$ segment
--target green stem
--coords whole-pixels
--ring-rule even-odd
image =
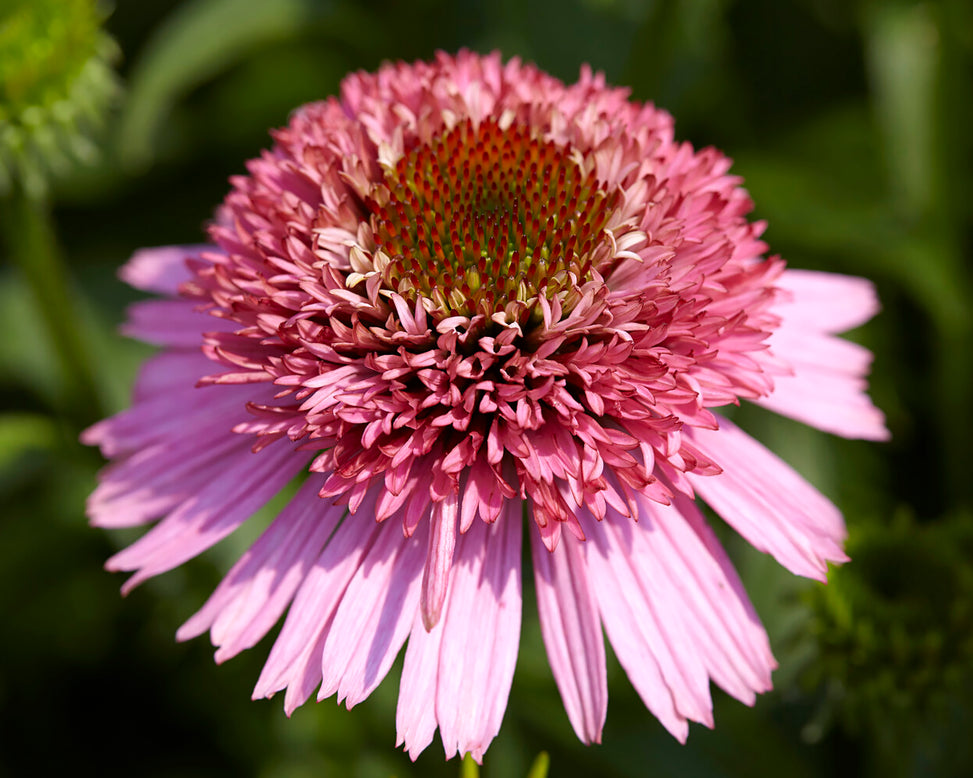
[[[34,297],[55,356],[62,372],[60,385],[63,389],[62,408],[83,423],[94,421],[103,415],[103,408],[88,353],[88,347],[83,337],[66,270],[56,242],[53,222],[47,201],[30,196],[21,189],[15,187],[0,203],[0,229],[10,260],[22,273]]]
[[[479,778],[480,773],[478,764],[474,760],[471,754],[466,753],[461,764],[461,778]]]

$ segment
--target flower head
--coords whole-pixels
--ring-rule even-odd
[[[866,321],[877,308],[871,285],[860,279],[785,269],[781,259],[765,259],[760,225],[746,221],[752,203],[721,153],[674,142],[671,117],[585,70],[571,87],[519,61],[465,53],[348,76],[339,97],[302,107],[233,186],[210,228],[210,245],[139,251],[122,272],[132,285],[167,297],[134,306],[127,332],[166,349],[143,368],[132,408],[91,428],[84,437],[113,459],[89,505],[94,524],[111,528],[163,520],[109,562],[110,569],[135,571],[126,588],[187,561],[232,531],[299,474],[307,476],[294,497],[178,634],[183,639],[210,630],[220,662],[259,641],[289,607],[254,696],[284,692],[288,712],[314,692],[356,704],[376,688],[407,639],[397,718],[399,741],[415,756],[439,730],[447,753],[482,754],[500,727],[517,655],[521,614],[521,540],[527,526],[544,644],[571,723],[582,740],[599,741],[607,707],[604,631],[645,704],[676,737],[685,739],[690,719],[711,726],[710,679],[747,704],[771,685],[772,658],[765,632],[695,499],[700,496],[748,540],[796,573],[824,579],[828,562],[842,562],[843,521],[837,510],[784,463],[712,409],[745,399],[845,436],[883,438],[883,419],[863,393],[869,353],[832,335]]]

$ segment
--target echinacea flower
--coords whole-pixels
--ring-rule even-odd
[[[177,635],[184,640],[209,630],[220,662],[253,645],[288,611],[253,695],[284,693],[288,713],[316,693],[355,705],[374,690],[407,640],[397,713],[398,740],[414,758],[440,732],[447,756],[469,752],[479,760],[501,725],[517,656],[521,615],[521,543],[529,538],[542,638],[568,717],[583,742],[599,741],[607,708],[604,632],[646,706],[682,741],[692,720],[712,726],[710,679],[747,705],[771,686],[772,657],[767,637],[730,563],[695,501],[700,497],[747,540],[797,574],[824,580],[828,562],[842,562],[843,521],[836,508],[786,464],[712,409],[746,400],[843,436],[884,439],[884,420],[863,393],[870,353],[833,335],[862,323],[877,310],[873,288],[863,279],[785,269],[759,239],[763,225],[746,221],[752,203],[720,152],[675,142],[669,114],[633,101],[586,68],[570,87],[520,61],[465,53],[348,76],[338,97],[302,107],[233,186],[209,230],[210,245],[140,250],[122,271],[129,284],[166,297],[134,305],[126,332],[165,349],[141,370],[133,407],[85,433],[112,460],[89,504],[92,521],[106,528],[161,522],[108,562],[109,569],[135,571],[125,588],[178,566],[226,536],[299,475],[305,479],[287,505]]]

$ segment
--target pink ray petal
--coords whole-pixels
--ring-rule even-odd
[[[789,293],[787,298],[775,304],[774,309],[781,314],[786,324],[795,328],[813,330],[825,333],[841,333],[863,324],[874,316],[880,308],[874,286],[868,279],[823,272],[787,268],[777,281],[777,286]]]
[[[340,521],[298,589],[281,630],[276,639],[253,692],[254,699],[270,696],[286,688],[285,711],[290,713],[305,701],[322,679],[321,654],[329,626],[345,592],[366,554],[374,543],[382,526],[368,519],[374,508],[376,495],[374,490],[368,494],[359,510],[364,521],[357,521],[354,515],[346,514]]]
[[[421,614],[417,614],[408,641],[400,683],[396,717],[396,746],[404,746],[413,762],[432,742],[438,725],[434,701],[439,677],[440,659],[443,631],[441,620],[430,630],[426,630]]]
[[[288,505],[231,569],[201,609],[181,626],[177,633],[177,640],[187,640],[211,629],[213,644],[217,646],[216,661],[222,662],[257,643],[279,619],[345,511],[344,507],[329,504],[319,499],[317,493],[323,481],[323,476],[312,475],[290,501]]]
[[[781,319],[781,325],[770,337],[769,344],[774,354],[790,368],[791,374],[774,377],[774,388],[771,394],[755,401],[763,407],[828,432],[846,437],[885,441],[890,437],[882,412],[875,407],[866,393],[866,378],[872,355],[862,347],[833,335],[865,322],[877,312],[878,304],[873,285],[864,279],[810,271],[786,270],[777,283],[787,293],[772,309]]]
[[[470,753],[478,761],[499,730],[516,663],[521,615],[520,566],[521,531],[519,502],[510,501],[495,523],[475,522],[468,532],[458,539],[443,619],[428,632],[419,616],[413,626],[403,670],[397,715],[398,740],[414,759],[430,742],[438,724],[446,755]]]
[[[591,520],[584,523],[590,539],[585,547],[590,577],[606,632],[616,655],[643,701],[669,732],[682,742],[688,736],[688,719],[712,726],[712,708],[707,675],[698,655],[698,648],[687,633],[676,603],[661,598],[652,580],[652,569],[642,570],[642,560],[633,552],[634,532],[630,522],[611,511],[603,522]]]
[[[409,633],[419,604],[421,573],[426,550],[425,525],[411,537],[405,538],[397,522],[389,521],[384,523],[376,541],[364,557],[358,570],[350,582],[335,614],[322,650],[321,662],[323,678],[318,701],[337,693],[339,703],[345,699],[348,709],[364,700],[386,675]],[[352,519],[358,521],[370,520],[359,511]]]
[[[236,421],[244,421],[247,417],[243,398],[253,396],[253,392],[233,386],[212,387],[212,391],[201,391],[193,387],[182,386],[167,392],[158,392],[153,397],[91,427],[83,433],[84,443],[97,444],[107,456],[118,457],[128,454],[142,455],[146,448],[158,444],[166,444],[171,452],[177,446],[194,449],[202,458],[206,456],[205,443],[213,445],[216,440],[230,436],[237,438],[231,431]],[[188,425],[197,435],[187,441],[184,432]]]
[[[124,334],[151,344],[176,348],[199,348],[203,341],[203,333],[210,331],[232,331],[238,327],[231,321],[222,320],[200,311],[194,302],[186,300],[167,300],[148,300],[136,303],[129,307],[127,320],[121,329]],[[210,362],[211,373],[213,367]]]
[[[221,475],[180,506],[151,530],[130,546],[115,554],[106,564],[108,570],[136,570],[135,574],[124,584],[123,591],[127,592],[145,580],[175,567],[205,550],[229,534],[286,485],[304,467],[301,459],[293,456],[293,443],[281,441],[264,449],[260,456],[251,456],[237,467]],[[253,484],[244,494],[240,495],[230,486],[241,481]]]
[[[121,278],[135,288],[150,292],[169,295],[176,295],[179,285],[191,278],[191,273],[185,261],[190,258],[197,258],[201,251],[219,251],[217,247],[210,245],[184,245],[141,249],[135,253],[119,272]]]
[[[693,487],[719,515],[757,549],[771,554],[792,573],[825,581],[828,562],[840,563],[848,560],[841,547],[845,532],[842,516],[835,506],[784,462],[727,420],[720,419],[720,430],[693,429],[691,435],[700,450],[723,468],[721,475],[704,477],[690,474],[689,479]]]
[[[756,694],[771,689],[771,671],[776,667],[766,634],[726,554],[694,502],[679,494],[671,506],[664,506],[639,496],[640,520],[634,527],[631,552],[649,585],[656,588],[653,596],[673,602],[689,637],[698,649],[700,659],[708,675],[728,692],[747,704],[753,704]]]
[[[443,639],[440,654],[440,675],[436,698],[436,713],[446,755],[470,753],[478,763],[489,744],[499,731],[512,681],[517,658],[521,620],[521,507],[517,501],[507,501],[504,512],[492,526],[478,521],[458,544],[453,580],[449,597],[449,615],[443,626]]]
[[[553,553],[546,548],[538,532],[530,530],[540,624],[550,665],[568,716],[578,737],[585,743],[599,742],[606,717],[608,697],[605,650],[598,610],[582,545],[570,533],[563,535]]]
[[[185,420],[193,424],[194,436],[186,436],[178,414],[172,412],[172,402],[182,399],[178,393],[157,403],[142,404],[89,430],[93,439],[96,435],[103,449],[122,453],[132,449],[135,453],[114,463],[103,471],[100,484],[88,500],[87,510],[93,524],[106,527],[134,526],[160,517],[214,482],[227,483],[227,471],[237,464],[246,468],[252,458],[252,443],[227,427],[234,415],[242,416],[244,412],[231,394],[227,397],[221,391],[215,399],[230,399],[229,403],[199,401],[199,392],[186,405]],[[140,418],[151,422],[140,428],[137,423]]]

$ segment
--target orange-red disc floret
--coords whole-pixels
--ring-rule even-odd
[[[524,315],[529,315],[540,293],[549,299],[590,279],[603,254],[604,230],[618,202],[618,192],[608,193],[592,173],[586,173],[567,149],[530,135],[527,129],[514,125],[502,130],[497,120],[487,119],[475,126],[468,120],[404,155],[374,188],[369,202],[376,245],[390,257],[383,281],[406,299],[427,298],[434,317],[492,315],[517,300],[527,304]]]

